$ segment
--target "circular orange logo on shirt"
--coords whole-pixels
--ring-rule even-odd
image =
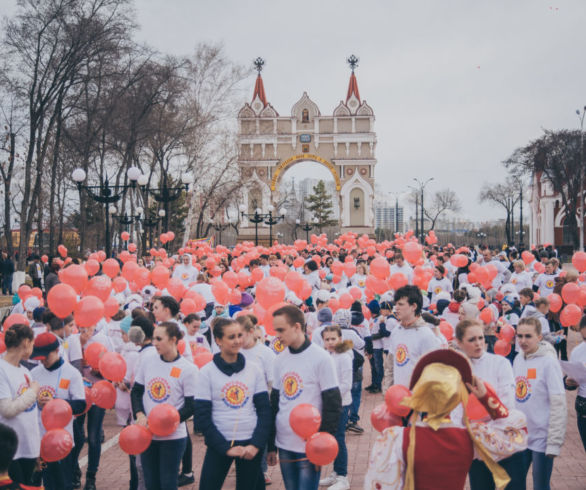
[[[221,390],[223,402],[230,408],[236,409],[242,407],[247,401],[249,397],[248,392],[248,388],[244,383],[238,382],[230,382],[225,385]]]
[[[395,361],[398,366],[402,366],[406,364],[409,360],[408,353],[408,349],[406,345],[402,344],[399,344],[395,352]]]
[[[515,390],[515,394],[517,401],[522,403],[526,401],[530,398],[531,394],[531,385],[526,377],[517,377],[516,380]]]
[[[147,392],[152,401],[157,403],[161,403],[165,401],[169,398],[170,394],[170,386],[167,380],[161,377],[157,377],[150,380],[147,386]]]
[[[282,352],[285,348],[281,341],[277,338],[276,338],[272,341],[272,345],[271,346],[274,352],[277,353],[277,354]]]
[[[302,393],[303,389],[303,383],[301,377],[297,373],[293,372],[288,372],[283,377],[283,383],[282,381],[284,396],[289,400],[294,400]]]
[[[546,281],[546,286],[548,289],[552,289],[554,286],[554,282],[553,280],[550,280]]]
[[[436,295],[442,292],[442,288],[439,286],[437,286],[434,290],[434,294],[436,294]]]
[[[55,397],[56,393],[55,389],[51,386],[45,385],[39,389],[38,398],[45,397],[50,397],[51,399]]]

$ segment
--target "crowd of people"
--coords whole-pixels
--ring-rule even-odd
[[[289,246],[258,247],[245,243],[230,249],[194,243],[170,257],[163,248],[139,259],[127,252],[112,260],[97,252],[83,259],[66,257],[32,261],[29,271],[33,286],[20,286],[0,337],[0,489],[42,485],[48,489],[95,489],[102,447],[105,409],[89,397],[92,387],[109,379],[89,358],[98,343],[101,354],[118,352],[125,362],[124,378],[114,382],[116,419],[121,428],[137,425],[151,430],[152,439],[144,451],[129,456],[130,489],[172,489],[195,483],[191,431],[203,435],[206,450],[199,477],[199,489],[221,489],[232,463],[236,470],[236,489],[261,489],[272,482],[266,468],[279,464],[286,489],[350,489],[346,433],[364,434],[364,416],[385,422],[370,456],[364,488],[464,488],[467,476],[472,490],[498,488],[525,489],[530,468],[534,489],[548,489],[555,460],[564,442],[567,423],[566,390],[578,390],[575,407],[580,435],[586,451],[586,381],[564,375],[560,360],[586,370],[585,256],[576,271],[564,268],[551,245],[523,251],[436,245],[432,237],[422,246],[408,234],[383,244],[349,233],[330,244],[323,236]],[[41,448],[46,429],[42,420],[43,408],[53,399],[66,400],[73,416],[64,428],[71,436],[73,448],[59,461],[47,461]],[[81,321],[81,309],[63,313],[63,297],[49,294],[60,284],[84,285],[76,289],[78,307],[84,297],[104,293],[88,279],[93,276],[107,286],[101,303],[109,305],[95,322]],[[307,404],[319,415],[314,432],[325,442],[329,433],[337,446],[332,471],[325,475],[308,449],[313,435],[303,434],[295,422]],[[381,398],[381,413],[364,414],[360,409],[365,392]],[[579,331],[585,341],[568,353],[568,327]],[[166,435],[156,435],[155,420],[176,421]],[[83,477],[79,455],[87,441],[87,468]],[[162,405],[176,409],[160,418]]]

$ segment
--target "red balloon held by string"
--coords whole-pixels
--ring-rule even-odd
[[[142,453],[150,446],[152,439],[152,434],[148,428],[136,424],[132,424],[124,428],[121,432],[119,438],[119,444],[121,449],[126,453],[130,455],[137,455]]]
[[[176,408],[167,403],[162,403],[152,408],[147,418],[150,431],[157,436],[168,436],[174,433],[178,428],[180,421],[180,417]]]
[[[303,439],[307,439],[312,435],[318,432],[321,422],[321,415],[318,409],[312,405],[307,403],[303,403],[294,407],[289,416],[289,422],[292,429],[297,435]]]
[[[50,463],[62,460],[69,454],[73,447],[73,439],[67,430],[60,428],[52,429],[45,433],[41,440],[40,449],[40,455],[43,461]]]

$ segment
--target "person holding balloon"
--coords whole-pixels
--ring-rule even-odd
[[[102,430],[105,409],[93,403],[88,412],[77,417],[74,422],[74,439],[75,445],[72,452],[75,466],[74,473],[74,487],[80,479],[82,473],[77,462],[85,441],[84,426],[87,417],[88,463],[84,490],[96,490],[95,482],[101,456]],[[87,324],[86,319],[79,317],[80,331],[79,338],[85,355],[94,343],[103,346],[102,353],[114,351],[109,337],[100,332],[96,334],[94,325],[82,327],[81,324]],[[103,379],[95,362],[93,366],[87,362],[87,354],[84,358],[83,378],[85,385],[89,387]]]
[[[10,477],[14,482],[29,485],[35,485],[39,479],[36,471],[37,459],[40,453],[40,434],[38,422],[38,410],[36,402],[40,387],[39,383],[34,381],[29,370],[20,364],[23,360],[28,359],[33,352],[34,344],[34,333],[28,325],[16,324],[6,330],[4,336],[6,351],[0,359],[0,423],[8,425],[14,429],[18,437],[18,446],[9,470]]]
[[[302,310],[292,305],[287,305],[277,309],[273,314],[273,325],[277,337],[286,348],[275,360],[274,376],[275,382],[271,395],[271,404],[276,418],[274,432],[269,439],[269,450],[267,461],[269,465],[275,465],[277,461],[276,447],[278,449],[281,472],[287,490],[305,489],[310,490],[317,489],[319,484],[320,467],[312,463],[308,458],[306,441],[293,430],[289,420],[291,412],[300,404],[309,404],[315,406],[321,415],[320,432],[326,432],[332,435],[336,433],[342,406],[342,400],[334,362],[331,356],[307,338],[305,331],[305,320]],[[334,446],[336,441],[332,437]]]
[[[525,478],[532,464],[534,489],[550,489],[549,485],[555,457],[559,455],[565,437],[567,422],[567,407],[562,372],[554,349],[550,343],[544,341],[541,332],[541,324],[537,318],[521,318],[517,327],[517,340],[523,355],[517,355],[513,365],[516,387],[515,391],[516,407],[526,415],[528,432],[528,448],[523,454],[523,473]]]
[[[487,352],[484,334],[484,324],[478,320],[463,320],[457,324],[455,334],[458,348],[470,361],[473,375],[490,385],[504,406],[511,409],[515,407],[515,383],[511,364],[505,357]],[[490,470],[481,459],[474,459],[469,472],[471,490],[494,490],[495,484]],[[508,489],[513,490],[524,488],[524,476],[521,470],[522,466],[522,450],[498,462],[500,463],[511,479]]]
[[[255,489],[265,489],[265,482],[261,467],[261,459],[269,435],[272,419],[267,386],[259,364],[251,361],[241,353],[244,336],[243,328],[240,323],[231,319],[218,318],[213,325],[214,338],[220,349],[219,353],[214,355],[213,360],[202,368],[195,396],[195,417],[198,429],[203,432],[207,448],[200,479],[200,490],[215,490],[222,486],[233,460],[236,466],[236,490]]]
[[[154,435],[151,443],[147,450],[141,454],[141,464],[147,490],[163,489],[176,490],[180,464],[185,450],[188,436],[185,421],[193,415],[194,398],[198,375],[198,368],[179,354],[177,344],[182,337],[182,333],[175,322],[163,322],[155,327],[153,340],[158,356],[151,356],[139,361],[131,394],[132,409],[137,424],[148,427]],[[175,416],[177,423],[170,423]]]
[[[65,361],[60,354],[60,344],[57,336],[50,332],[45,332],[35,338],[33,352],[30,358],[40,360],[40,364],[31,371],[32,378],[40,384],[40,388],[37,403],[40,410],[39,419],[41,434],[46,433],[41,423],[42,411],[49,402],[54,399],[59,399],[67,401],[71,408],[72,414],[76,416],[82,414],[86,407],[85,392],[81,374],[75,367]],[[43,472],[44,485],[47,490],[69,490],[73,489],[72,480],[74,465],[72,451],[65,458],[59,461],[48,463]],[[71,416],[64,427],[73,439],[73,420]]]

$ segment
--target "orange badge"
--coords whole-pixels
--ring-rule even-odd
[[[68,379],[61,379],[59,383],[59,388],[64,390],[68,389],[70,384],[70,380]]]
[[[536,379],[536,368],[529,368],[527,371],[527,378],[530,379]]]
[[[171,369],[170,376],[175,378],[179,378],[182,370],[181,369],[177,367],[174,367]]]

